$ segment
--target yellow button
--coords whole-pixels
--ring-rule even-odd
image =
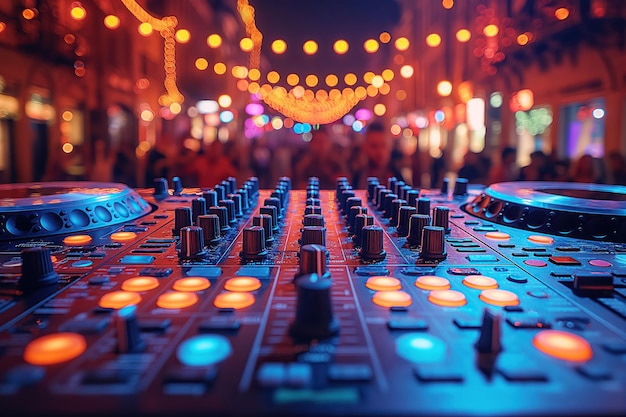
[[[91,242],[92,241],[92,237],[88,235],[71,235],[64,238],[63,241],[66,245],[74,245],[78,246],[87,244]]]
[[[249,292],[257,290],[261,287],[261,283],[259,279],[254,277],[238,277],[229,279],[225,283],[224,288],[229,291]]]
[[[250,306],[254,303],[255,299],[254,295],[250,293],[246,292],[224,292],[217,295],[214,301],[215,307],[220,308],[224,308],[241,309],[246,308]]]
[[[484,237],[494,240],[508,240],[510,239],[510,235],[508,233],[500,232],[487,232]]]
[[[64,362],[72,359],[78,356],[84,352],[86,348],[86,342],[83,336],[79,334],[66,332],[68,333],[56,333],[40,337],[32,341],[26,346],[23,357],[26,362],[35,365],[52,365]]]
[[[391,308],[392,307],[406,307],[412,305],[412,300],[410,294],[403,291],[377,291],[373,297],[373,302],[379,306]]]
[[[417,287],[424,290],[446,290],[450,289],[450,281],[446,278],[435,276],[421,276],[416,279],[415,284],[416,288]]]
[[[191,292],[170,292],[162,294],[159,296],[156,302],[157,306],[162,308],[169,309],[179,309],[188,307],[193,305],[197,303],[198,297],[195,293]]]
[[[117,232],[112,234],[111,234],[110,238],[114,241],[119,242],[131,241],[137,238],[137,234],[134,232]]]
[[[453,290],[438,290],[430,292],[428,299],[431,303],[441,306],[448,307],[458,307],[463,306],[467,303],[465,295],[461,292]]]
[[[375,276],[369,278],[366,282],[366,287],[372,290],[377,291],[396,291],[401,289],[401,284],[399,279],[392,277],[379,276]]]
[[[126,306],[131,305],[136,305],[141,301],[142,297],[138,294],[133,292],[119,291],[115,291],[110,293],[104,294],[100,299],[98,303],[100,307],[105,308],[120,309]]]
[[[479,298],[486,303],[497,306],[515,306],[519,304],[519,300],[518,296],[514,293],[506,290],[496,289],[488,289],[481,292]]]
[[[480,289],[484,290],[489,289],[494,289],[498,288],[498,282],[493,278],[481,275],[467,275],[463,280],[463,284],[468,287],[476,289]]]
[[[187,277],[176,280],[173,285],[173,289],[179,291],[201,291],[210,287],[210,281],[203,277]]]
[[[151,290],[156,288],[159,286],[159,282],[156,278],[152,277],[142,276],[137,276],[139,277],[130,278],[124,281],[121,286],[122,290],[127,291],[139,292]]]
[[[532,342],[535,348],[548,355],[556,358],[564,360],[581,362],[590,360],[593,356],[593,352],[589,343],[583,338],[574,334],[557,330],[545,330],[536,334]]]
[[[552,237],[540,235],[532,235],[528,237],[528,241],[535,243],[544,244],[552,244],[554,243],[554,239]]]

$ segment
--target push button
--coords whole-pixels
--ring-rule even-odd
[[[577,266],[581,265],[580,261],[572,257],[568,256],[549,256],[549,261],[557,265]]]

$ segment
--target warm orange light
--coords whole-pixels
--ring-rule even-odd
[[[280,80],[280,76],[278,72],[274,71],[269,71],[266,77],[268,82],[272,83],[276,83]]]
[[[357,77],[355,74],[351,73],[347,73],[344,77],[344,81],[346,85],[350,86],[354,85],[357,81]]]
[[[157,298],[156,305],[161,308],[168,309],[179,309],[189,307],[197,303],[198,301],[198,297],[195,293],[191,292],[180,292],[170,292],[162,294]]]
[[[0,33],[2,33],[6,28],[6,23],[5,23],[1,21],[0,22]]]
[[[403,51],[407,50],[410,46],[410,41],[405,37],[401,37],[396,39],[394,43],[395,47],[398,51]]]
[[[241,309],[246,308],[250,306],[254,303],[255,299],[254,295],[248,292],[225,292],[217,295],[214,301],[214,306],[218,308],[224,308]]]
[[[86,349],[87,345],[83,336],[76,333],[64,332],[66,333],[55,333],[40,337],[29,342],[25,349],[23,357],[26,362],[33,365],[52,365],[64,362],[75,358],[82,354]]]
[[[550,245],[554,243],[554,239],[552,237],[540,235],[532,235],[527,238],[530,242],[542,244]]]
[[[114,15],[107,15],[104,19],[104,26],[110,29],[115,29],[119,27],[120,25],[120,18]]]
[[[249,52],[253,50],[254,44],[251,38],[245,37],[240,40],[239,44],[240,48],[243,52]]]
[[[216,48],[220,47],[222,43],[222,39],[220,35],[216,34],[212,34],[207,37],[207,38],[206,42],[208,46],[212,48]]]
[[[378,291],[373,295],[372,301],[376,304],[380,306],[389,308],[394,307],[409,307],[412,303],[411,295],[403,291]]]
[[[111,234],[110,238],[114,241],[119,242],[124,242],[133,240],[137,238],[137,234],[134,232],[116,232]]]
[[[99,300],[98,305],[103,308],[120,309],[126,306],[131,305],[135,305],[142,301],[142,296],[135,292],[117,291],[104,294]]]
[[[197,58],[195,61],[195,67],[199,70],[203,71],[207,69],[209,64],[207,60],[204,58]]]
[[[502,232],[487,232],[485,235],[486,238],[494,240],[508,240],[510,239],[510,235],[508,233]]]
[[[452,290],[436,290],[431,292],[428,296],[428,300],[432,303],[436,305],[447,307],[458,307],[462,306],[466,304],[466,298],[464,294],[458,291]]]
[[[226,73],[226,66],[224,63],[220,62],[216,63],[215,63],[213,67],[214,72],[219,75],[222,75]]]
[[[227,280],[224,285],[224,289],[229,291],[244,292],[249,292],[254,291],[261,288],[261,282],[258,278],[252,277],[236,277]]]
[[[230,107],[232,103],[232,99],[230,95],[226,94],[223,94],[218,97],[218,103],[221,107],[226,108]]]
[[[76,245],[78,246],[87,244],[91,242],[92,241],[92,237],[88,235],[71,235],[64,238],[63,241],[66,245]]]
[[[522,46],[523,46],[529,43],[530,39],[530,38],[527,33],[523,33],[519,35],[518,35],[516,39],[518,44]]]
[[[327,86],[332,87],[336,86],[338,82],[338,77],[334,74],[330,74],[325,77],[325,81]]]
[[[189,30],[185,29],[180,29],[175,32],[175,39],[180,43],[187,43],[190,41],[191,35]]]
[[[32,20],[36,15],[36,11],[32,9],[28,8],[29,9],[24,9],[22,12],[22,17],[27,20]]]
[[[364,48],[366,52],[371,53],[378,51],[379,47],[379,42],[374,39],[367,39],[364,43]]]
[[[287,83],[291,86],[296,86],[299,82],[299,76],[296,74],[292,73],[287,75]]]
[[[403,78],[407,79],[413,76],[414,72],[414,68],[410,65],[406,64],[408,65],[403,65],[400,70],[400,73]]]
[[[387,32],[383,32],[379,35],[379,39],[381,43],[386,44],[390,42],[391,40],[391,35]]]
[[[451,94],[452,90],[452,85],[449,81],[445,80],[438,82],[437,89],[437,91],[440,96],[445,97],[449,96]]]
[[[385,81],[381,75],[377,75],[372,78],[371,85],[377,88],[381,88]]]
[[[518,296],[514,293],[506,290],[496,289],[487,289],[482,291],[479,297],[481,300],[488,304],[498,306],[515,306],[519,304],[519,300]]]
[[[494,289],[498,288],[498,282],[493,278],[487,276],[479,275],[469,275],[464,277],[462,281],[464,285],[470,288],[485,290],[486,289]]]
[[[464,43],[469,41],[471,38],[471,32],[467,29],[459,29],[456,33],[456,39],[460,42]]]
[[[86,11],[79,2],[74,2],[70,11],[71,17],[76,20],[80,21],[85,19],[86,17]]]
[[[252,81],[258,81],[260,78],[260,74],[261,76],[260,70],[255,68],[253,68],[248,71],[248,78]]]
[[[282,54],[286,51],[287,45],[285,41],[281,39],[277,39],[272,42],[271,47],[272,51],[276,54]]]
[[[446,9],[451,9],[454,5],[454,0],[442,0],[442,7]]]
[[[336,41],[335,41],[333,45],[334,52],[340,55],[344,54],[348,51],[349,47],[348,41],[341,39]]]
[[[175,281],[172,288],[175,290],[187,292],[200,291],[204,290],[210,287],[211,284],[209,280],[203,277],[189,277],[185,278],[182,278]]]
[[[401,283],[399,279],[393,277],[379,276],[375,276],[367,279],[365,286],[370,289],[376,291],[396,291],[401,289]]]
[[[368,94],[366,87],[360,86],[354,90],[356,97],[360,99],[361,100],[365,98]]]
[[[384,69],[381,75],[384,80],[385,81],[389,82],[389,81],[393,80],[393,79],[395,75],[392,69]]]
[[[566,19],[569,17],[570,13],[568,9],[563,7],[561,8],[556,9],[554,13],[556,18],[561,21]]]
[[[150,23],[146,22],[142,22],[138,27],[138,32],[143,36],[149,36],[153,31],[153,27]]]
[[[315,41],[311,40],[307,40],[303,45],[303,51],[308,55],[312,55],[318,52],[318,45]]]
[[[431,47],[436,47],[440,45],[441,43],[441,37],[439,34],[435,33],[430,33],[426,38],[426,44]]]
[[[62,113],[62,119],[67,122],[71,121],[73,118],[73,114],[71,111],[67,110]]]
[[[395,98],[399,101],[403,101],[406,100],[407,96],[408,96],[406,91],[404,90],[397,90],[395,94]]]
[[[62,145],[62,151],[67,154],[71,153],[74,149],[74,147],[71,143],[67,142]]]
[[[442,277],[436,276],[427,276],[421,276],[417,278],[414,284],[417,287],[424,290],[446,290],[450,289],[450,283],[448,279]]]
[[[486,26],[485,27],[483,30],[484,35],[488,37],[492,37],[496,36],[499,32],[499,29],[497,25],[493,24],[490,24]]]
[[[159,286],[159,282],[156,278],[147,276],[140,276],[132,278],[126,279],[122,284],[121,289],[125,291],[137,292],[148,291],[156,288]]]
[[[366,71],[363,76],[363,80],[367,83],[371,83],[375,75],[375,73],[371,71]]]
[[[593,353],[591,346],[587,340],[575,334],[557,330],[543,330],[536,334],[532,341],[535,348],[548,355],[556,358],[569,361],[582,362],[592,359]]]
[[[378,103],[374,106],[373,110],[375,115],[381,117],[379,116],[383,116],[386,112],[386,106],[382,103]]]

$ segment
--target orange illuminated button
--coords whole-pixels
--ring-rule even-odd
[[[71,235],[64,238],[63,241],[66,245],[76,245],[78,246],[88,244],[92,241],[92,237],[88,235]]]
[[[156,288],[159,286],[159,282],[156,278],[152,277],[142,276],[131,278],[124,281],[121,286],[122,290],[129,291],[138,292],[151,290]]]
[[[160,295],[156,302],[157,306],[162,308],[169,309],[176,309],[185,308],[193,305],[197,303],[198,297],[195,293],[191,292],[169,292]]]
[[[257,290],[261,287],[261,283],[259,279],[254,277],[238,277],[229,279],[225,283],[224,288],[229,291],[249,292]]]
[[[552,244],[554,243],[554,239],[552,237],[540,235],[532,235],[528,237],[529,241],[534,243],[545,244]]]
[[[51,260],[54,264],[55,263],[59,260],[58,259],[56,256],[52,255],[51,256]]]
[[[489,289],[494,289],[498,288],[498,282],[493,278],[481,275],[468,275],[462,281],[464,285],[471,288],[484,290]]]
[[[52,365],[64,362],[72,359],[78,356],[84,352],[86,348],[86,341],[81,334],[65,332],[52,334],[40,337],[30,342],[26,347],[24,353],[24,360],[30,364],[35,365]]]
[[[557,330],[543,330],[535,335],[532,342],[535,347],[542,352],[553,357],[564,360],[581,362],[590,360],[593,355],[592,349],[589,343],[583,338],[574,334]]]
[[[224,308],[241,309],[246,308],[250,306],[254,303],[255,299],[254,295],[248,292],[225,292],[216,296],[214,303],[215,307],[220,308]]]
[[[141,301],[142,297],[138,294],[133,292],[119,291],[113,291],[115,292],[108,293],[102,296],[99,301],[99,306],[103,308],[121,309],[122,308],[129,305],[136,305]]]
[[[500,232],[487,232],[484,237],[494,240],[508,240],[510,239],[510,235],[508,233]]]
[[[410,294],[403,291],[377,291],[373,297],[373,302],[379,306],[391,308],[392,307],[406,307],[412,305],[412,300]]]
[[[442,277],[436,276],[422,276],[417,278],[414,284],[417,287],[424,290],[446,290],[450,289],[450,283],[448,279]]]
[[[369,278],[366,282],[366,287],[372,290],[377,291],[396,291],[401,289],[401,284],[399,279],[392,277],[379,276],[375,276]]]
[[[210,282],[208,279],[201,277],[188,277],[176,280],[173,285],[173,289],[179,291],[201,291],[210,287]]]
[[[466,298],[464,294],[458,291],[452,290],[437,290],[431,292],[428,297],[428,300],[432,303],[440,306],[449,307],[458,307],[462,306],[466,304]]]
[[[515,306],[519,304],[519,300],[518,296],[514,293],[506,290],[496,289],[488,289],[482,291],[479,297],[481,300],[489,304],[497,306]]]
[[[118,232],[114,233],[110,236],[111,240],[118,242],[123,242],[133,240],[137,238],[137,234],[134,232]]]

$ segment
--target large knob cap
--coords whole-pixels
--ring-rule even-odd
[[[418,190],[410,189],[412,190],[407,190],[405,194],[405,200],[406,198],[408,206],[416,207],[416,202],[419,197],[419,195],[420,191]]]
[[[354,190],[350,188],[350,189],[343,190],[339,198],[339,209],[343,212],[345,213],[347,209],[346,204],[347,200],[350,198],[355,197],[355,194],[356,195]]]
[[[271,245],[274,241],[272,218],[270,215],[265,214],[261,214],[258,216],[253,217],[253,226],[259,226],[263,227],[265,234],[265,238],[266,246]]]
[[[213,189],[216,193],[218,202],[221,200],[224,200],[226,197],[226,189],[223,185],[219,184],[216,184]]]
[[[378,193],[377,202],[377,209],[384,212],[386,196],[390,194],[392,194],[391,190],[385,188]]]
[[[376,184],[373,191],[373,194],[371,202],[374,207],[378,208],[379,204],[379,199],[381,191],[386,190],[385,186],[381,184]]]
[[[448,178],[444,178],[442,184],[441,190],[441,194],[447,194],[449,191],[449,180]]]
[[[365,261],[379,261],[385,258],[386,254],[383,248],[384,233],[382,227],[375,225],[371,225],[363,227],[361,239],[362,243],[360,253],[361,259]]]
[[[306,215],[311,214],[322,214],[322,210],[320,206],[311,205],[307,205],[305,208],[304,214]]]
[[[237,186],[237,181],[235,177],[231,176],[230,175],[227,179],[230,185],[230,193],[235,193],[238,187]]]
[[[266,258],[268,254],[265,244],[265,234],[263,226],[253,226],[243,230],[243,239],[241,257],[245,260],[261,260]]]
[[[425,226],[423,229],[422,242],[419,255],[420,259],[433,260],[441,260],[447,257],[445,246],[445,239],[444,241],[445,232],[443,228],[438,226]]]
[[[202,191],[202,196],[205,200],[205,203],[207,208],[215,206],[217,206],[218,198],[217,192],[212,190]]]
[[[343,214],[347,217],[351,208],[351,207],[358,206],[362,206],[362,202],[361,198],[357,197],[350,197],[346,200],[343,212]]]
[[[399,208],[407,204],[407,201],[399,198],[396,199],[392,200],[391,203],[389,226],[393,227],[397,227],[399,218]]]
[[[129,305],[118,310],[116,316],[117,346],[118,353],[138,353],[144,351],[145,345],[141,337],[141,334],[136,315],[136,305]]]
[[[323,245],[310,244],[301,246],[300,251],[300,259],[299,270],[295,277],[297,277],[308,274],[316,274],[323,277],[330,277],[330,274],[327,269],[327,250]]]
[[[236,223],[237,219],[235,213],[235,204],[233,200],[225,199],[227,200],[222,200],[218,201],[218,206],[227,208],[227,219],[229,224],[232,225]]]
[[[178,196],[182,194],[183,188],[181,179],[177,176],[176,176],[172,178],[173,195],[174,195]]]
[[[433,216],[432,218],[434,226],[438,226],[443,228],[446,233],[450,232],[449,219],[449,211],[450,211],[448,207],[438,206],[433,209]]]
[[[301,245],[305,245],[314,244],[324,246],[326,246],[325,236],[326,232],[326,228],[319,226],[306,226],[302,228],[302,234],[300,242]]]
[[[222,179],[221,184],[224,188],[225,194],[226,196],[234,191],[231,187],[232,186],[230,182],[227,180],[223,180]]]
[[[347,228],[349,233],[353,233],[355,225],[355,219],[358,214],[367,214],[367,207],[359,206],[353,206],[349,208],[347,220],[348,226]]]
[[[219,217],[214,214],[208,214],[206,215],[198,216],[198,226],[202,228],[205,242],[206,245],[216,245],[220,240],[220,234],[221,234]]]
[[[431,219],[429,215],[421,214],[412,214],[409,219],[409,233],[407,237],[407,244],[411,247],[417,247],[421,245],[422,241],[423,230],[425,226],[431,226]]]
[[[241,204],[243,213],[247,213],[250,209],[250,205],[248,189],[244,188],[240,188],[237,192],[240,196],[241,200]]]
[[[322,215],[318,214],[308,214],[303,217],[303,226],[324,226],[324,218]]]
[[[262,206],[264,207],[260,207],[259,212],[261,214],[265,214],[271,216],[272,220],[272,227],[274,232],[278,232],[279,230],[278,219],[278,211],[276,207],[274,206]]]
[[[430,215],[430,199],[426,198],[418,198],[417,203],[417,213],[420,214],[426,215]]]
[[[411,206],[404,205],[399,207],[398,213],[398,218],[397,233],[398,237],[406,237],[409,233],[410,219],[413,214],[416,214],[417,211],[415,207]]]
[[[168,186],[168,182],[166,178],[161,177],[154,180],[154,197],[157,198],[167,197],[169,194]]]
[[[392,201],[398,199],[398,198],[397,194],[389,193],[384,196],[382,205],[379,209],[383,211],[383,217],[388,219],[392,217]]]
[[[379,184],[379,182],[377,178],[373,177],[368,177],[367,194],[367,201],[371,203],[374,199],[376,194],[376,188]]]
[[[179,258],[185,260],[193,260],[205,258],[208,255],[204,248],[204,244],[203,229],[198,226],[187,226],[180,229],[180,247]]]
[[[59,282],[59,274],[55,272],[51,258],[50,249],[45,247],[32,247],[21,250],[22,268],[21,266],[22,273],[18,285],[19,289],[24,292],[31,292],[37,289],[48,286],[55,285]]]
[[[217,215],[219,219],[220,231],[221,235],[227,234],[231,229],[229,225],[228,216],[228,211],[226,207],[218,206],[213,206],[208,209],[208,214],[212,214]]]
[[[365,226],[373,225],[374,221],[374,217],[366,214],[360,214],[355,216],[355,222],[354,233],[352,237],[353,245],[355,247],[361,247],[362,241],[362,237],[363,233],[362,231]]]
[[[231,193],[233,194],[228,194],[228,199],[232,200],[234,204],[234,214],[236,218],[239,218],[243,217],[242,200],[241,195],[236,193]]]
[[[198,216],[205,215],[206,213],[207,206],[206,205],[206,201],[203,197],[199,197],[192,200],[192,218],[193,224],[197,224],[197,220]]]
[[[318,339],[325,339],[337,334],[339,330],[339,324],[333,314],[332,308],[331,291],[332,280],[322,277],[317,274],[309,274],[298,277],[295,282],[297,298],[295,319],[291,325],[289,331],[290,335],[295,339],[307,340]]]
[[[398,198],[403,198],[402,195],[402,194],[404,191],[404,187],[406,184],[404,181],[398,180],[395,185],[393,189],[392,187],[392,191],[400,197]]]
[[[277,210],[277,214],[279,219],[282,219],[283,215],[282,214],[281,203],[280,199],[279,199],[275,197],[270,197],[272,198],[266,198],[264,201],[264,205],[267,206],[275,206]]]
[[[179,236],[181,228],[193,225],[192,224],[192,212],[191,208],[187,207],[176,207],[174,214],[174,221],[173,236]]]
[[[453,194],[455,196],[465,196],[469,193],[467,192],[468,188],[468,179],[464,178],[457,178],[456,182],[455,183]]]
[[[399,180],[395,177],[389,177],[387,180],[387,188],[393,192],[395,192],[395,185],[398,181]]]

